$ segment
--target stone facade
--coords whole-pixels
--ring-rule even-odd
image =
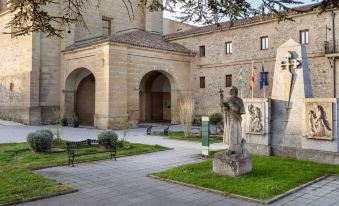
[[[227,94],[230,87],[225,87],[225,75],[232,74],[232,85],[238,86],[239,66],[243,64],[245,84],[241,93],[243,98],[250,97],[249,81],[251,62],[255,63],[255,79],[254,98],[263,97],[263,91],[258,89],[261,62],[265,61],[265,69],[268,73],[269,80],[266,89],[266,97],[270,97],[272,92],[273,69],[275,64],[276,48],[290,38],[299,41],[299,31],[309,29],[309,43],[305,46],[308,54],[312,86],[315,97],[333,97],[335,93],[339,93],[338,72],[333,72],[332,61],[325,52],[324,42],[331,39],[329,34],[326,38],[326,25],[332,25],[332,16],[330,11],[320,15],[312,13],[295,16],[295,22],[277,22],[273,20],[259,21],[234,27],[185,35],[185,31],[205,30],[167,20],[163,21],[161,12],[145,12],[137,8],[137,1],[132,1],[134,8],[134,19],[130,19],[122,2],[103,0],[99,6],[90,4],[84,16],[87,28],[72,24],[62,39],[45,37],[43,34],[35,33],[29,36],[14,38],[10,35],[0,34],[0,92],[0,117],[30,124],[48,123],[53,122],[55,108],[62,108],[65,112],[65,116],[71,118],[79,102],[76,97],[78,85],[86,84],[81,81],[89,75],[93,74],[95,83],[95,104],[90,109],[95,111],[93,119],[94,125],[101,128],[116,127],[121,118],[129,120],[132,126],[141,121],[148,121],[151,110],[147,110],[150,106],[151,97],[147,94],[147,79],[154,79],[158,74],[170,81],[170,89],[162,90],[158,99],[164,106],[162,112],[163,120],[177,121],[176,113],[178,100],[183,96],[193,95],[196,105],[197,116],[219,111],[218,89],[223,88]],[[112,37],[137,30],[155,33],[168,33],[159,44],[172,44],[171,49],[154,48],[137,42],[106,41],[102,39],[102,19],[110,20]],[[9,32],[11,28],[5,28],[11,17],[9,11],[3,11],[0,15],[0,30]],[[260,39],[263,35],[269,37],[269,46],[268,50],[260,50]],[[225,42],[232,41],[233,54],[225,54]],[[172,48],[173,44],[180,44],[192,52],[177,51]],[[206,45],[206,57],[199,57],[199,45]],[[62,12],[51,5],[45,9],[53,14]],[[206,78],[206,88],[200,88],[199,80],[202,75]],[[335,15],[335,32],[339,33],[338,15]],[[160,92],[150,89],[151,93]],[[145,40],[146,44],[153,40]],[[171,37],[172,32],[177,34]],[[93,42],[87,45],[88,40]]]
[[[103,18],[110,20],[112,34],[133,30],[145,30],[162,33],[162,12],[148,12],[145,16],[141,10],[137,8],[137,1],[132,1],[134,9],[134,19],[129,19],[124,4],[120,1],[114,2],[106,0],[100,2],[99,8],[90,4],[85,14],[86,29],[78,25],[72,25],[69,29],[70,33],[64,32],[64,39],[50,38],[38,33],[23,37],[13,38],[8,34],[0,33],[0,52],[1,56],[0,67],[0,117],[28,124],[50,123],[54,122],[54,111],[59,108],[64,109],[65,87],[65,76],[75,69],[84,68],[92,70],[103,64],[107,69],[106,73],[100,73],[103,77],[96,80],[109,82],[109,78],[103,76],[109,74],[108,70],[117,65],[115,61],[120,61],[123,54],[127,52],[127,46],[123,49],[110,49],[101,47],[91,51],[97,55],[102,55],[93,57],[89,56],[76,57],[79,52],[73,52],[73,57],[78,61],[83,61],[75,68],[68,68],[71,61],[67,51],[64,56],[62,51],[77,42],[86,39],[97,37],[102,35],[101,23]],[[185,61],[181,65],[173,53],[167,53],[141,49],[137,55],[123,56],[125,67],[119,69],[126,69],[127,65],[131,65],[131,79],[140,78],[137,71],[133,71],[134,68],[145,67],[145,70],[153,70],[157,68],[162,71],[167,72],[169,68],[177,67],[183,71],[173,72],[173,76],[184,73],[184,86],[184,90],[189,90],[189,77],[190,61],[183,57],[178,58]],[[127,93],[116,93],[111,98],[101,97],[109,93],[101,91],[96,93],[99,102],[114,100],[118,94],[125,98],[118,98],[123,109],[123,115],[127,116],[127,108],[131,108],[131,114],[135,123],[138,119],[134,113],[137,103],[130,103],[131,106],[127,106]],[[0,10],[0,32],[11,32],[10,28],[5,28],[12,15],[6,10]],[[116,116],[117,111],[109,111],[108,106],[104,107],[100,104],[96,104],[96,120],[103,116]],[[45,8],[48,12],[56,14],[60,12],[53,4]],[[135,62],[128,59],[144,58],[143,57],[151,59],[149,61]],[[110,89],[114,90],[120,86],[122,82],[116,84],[110,83]],[[5,0],[1,0],[1,4],[3,9]],[[93,66],[91,61],[100,62]],[[115,107],[114,103],[109,103],[111,107]],[[111,77],[117,79],[121,81],[120,77]],[[131,97],[132,101],[139,99]],[[162,60],[155,60],[158,56]],[[73,100],[73,104],[80,103]],[[126,89],[129,83],[125,82]],[[107,121],[102,125],[108,125]]]
[[[263,91],[259,89],[259,82],[262,62],[265,62],[265,72],[268,72],[269,80],[266,90],[266,97],[270,97],[272,93],[272,89],[273,77],[276,53],[278,46],[290,39],[300,42],[299,32],[303,30],[309,30],[309,44],[305,45],[307,53],[311,79],[314,97],[334,97],[334,91],[338,96],[338,89],[335,90],[334,81],[338,84],[338,71],[335,77],[332,65],[333,61],[325,52],[324,42],[332,40],[332,33],[328,30],[326,36],[326,26],[332,28],[332,16],[331,12],[327,12],[321,15],[314,13],[305,14],[294,17],[294,22],[287,21],[279,23],[273,20],[269,20],[261,22],[250,23],[229,28],[226,25],[224,29],[213,29],[205,31],[201,29],[196,29],[197,32],[184,32],[181,34],[168,35],[166,39],[180,44],[197,53],[191,69],[193,74],[192,79],[192,84],[195,102],[198,116],[203,115],[218,111],[218,91],[220,88],[225,89],[227,94],[229,87],[225,87],[225,75],[232,75],[232,85],[239,87],[239,75],[240,63],[243,67],[243,73],[245,84],[243,87],[243,98],[251,97],[249,86],[249,79],[251,71],[251,64],[253,60],[256,68],[254,71],[255,82],[254,93],[254,98],[263,97]],[[269,49],[265,50],[261,50],[260,45],[260,38],[267,35],[269,39]],[[225,42],[232,42],[233,52],[230,54],[225,54]],[[335,29],[336,35],[339,31],[339,13],[335,11]],[[206,88],[200,88],[199,79],[203,75],[206,80]],[[199,57],[199,46],[205,45],[205,57]]]

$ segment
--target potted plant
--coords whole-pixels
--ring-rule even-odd
[[[62,127],[63,126],[68,126],[68,122],[67,118],[63,117],[61,120]]]
[[[75,115],[73,115],[72,122],[74,128],[80,127],[79,126],[79,121],[77,116]]]

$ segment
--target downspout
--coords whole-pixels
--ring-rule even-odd
[[[336,52],[336,47],[335,30],[335,17],[336,13],[333,11],[331,12],[332,18],[332,34],[333,46],[333,50],[335,54]],[[335,99],[337,97],[336,92],[336,58],[333,58],[333,72],[334,80],[333,78],[334,88],[334,95],[333,95]]]

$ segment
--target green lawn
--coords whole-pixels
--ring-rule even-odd
[[[227,194],[236,194],[262,200],[268,200],[295,187],[308,182],[324,175],[334,173],[339,175],[339,166],[329,165],[297,160],[281,157],[252,156],[253,166],[253,171],[250,173],[240,177],[233,177],[214,174],[212,171],[212,160],[177,167],[161,172],[153,174],[154,175],[163,178],[200,186],[225,192]]]
[[[66,152],[56,153],[33,153],[28,147],[26,143],[12,143],[8,144],[0,144],[0,203],[6,203],[15,201],[28,199],[39,196],[48,195],[58,192],[67,191],[73,189],[65,185],[60,184],[53,180],[48,179],[31,171],[31,169],[34,169],[53,166],[66,165],[68,161]],[[118,149],[117,156],[119,157],[149,152],[166,150],[167,148],[156,145],[152,145],[134,144],[130,143],[128,148]],[[78,157],[75,161],[76,163],[101,159],[105,159],[109,158],[109,153],[103,153]],[[100,148],[98,147],[93,149],[96,150]],[[117,161],[121,161],[118,158]]]
[[[201,142],[201,138],[200,135],[196,135],[192,134],[191,136],[185,137],[184,132],[182,131],[171,131],[173,132],[169,132],[169,135],[165,137],[168,137],[170,139],[180,140],[187,141]],[[220,137],[210,137],[209,139],[210,143],[216,143],[221,142],[224,140]],[[159,132],[155,131],[157,132],[152,132],[153,135],[162,136],[166,136],[162,133],[164,132]]]

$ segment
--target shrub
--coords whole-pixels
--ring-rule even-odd
[[[73,127],[77,128],[78,126],[79,128],[79,121],[77,116],[75,115],[73,115],[72,121]]]
[[[116,144],[118,148],[123,148],[125,145],[125,141],[123,140],[118,140]]]
[[[53,136],[52,133],[48,130],[39,130],[35,132],[33,132],[28,134],[27,138],[27,142],[29,146],[33,151],[38,152],[46,152],[52,149]]]
[[[217,129],[219,124],[223,121],[223,115],[220,113],[213,113],[209,115],[209,119],[210,123],[216,127],[216,129],[215,133],[217,133]]]
[[[65,117],[61,119],[61,122],[62,126],[68,126],[68,122],[67,117],[66,119]]]
[[[42,130],[38,130],[35,132],[39,132],[44,134],[50,138],[54,139],[53,138],[53,134],[50,130],[46,129],[40,129]]]
[[[113,131],[109,130],[105,130],[105,131],[100,132],[97,137],[100,145],[104,147],[108,145],[111,142],[116,142],[117,144],[118,140],[118,135]]]
[[[61,138],[61,137],[57,137],[53,139],[53,144],[54,146],[58,146],[66,144],[67,141]]]

